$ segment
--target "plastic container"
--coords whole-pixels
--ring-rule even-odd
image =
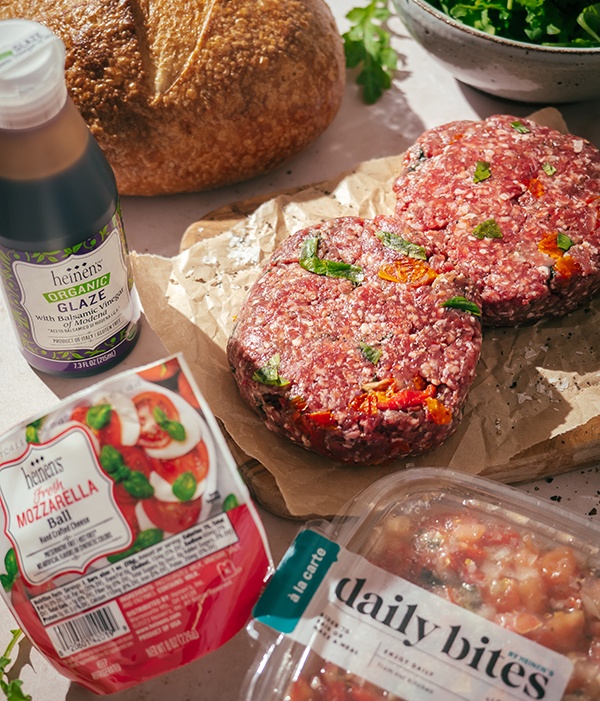
[[[220,647],[244,628],[273,565],[264,530],[213,415],[200,395],[182,357],[173,357],[139,369],[120,373],[66,399],[44,415],[18,425],[0,439],[0,580],[3,598],[32,642],[60,673],[101,695],[116,692],[180,667]]]
[[[132,349],[138,337],[140,308],[132,277],[114,173],[67,93],[64,74],[65,51],[62,42],[43,25],[23,19],[0,21],[0,278],[21,350],[29,364],[40,371],[65,376],[80,376],[99,372],[119,362]]]
[[[249,700],[322,701],[421,701],[441,698],[445,701],[567,701],[594,701],[600,698],[600,528],[554,505],[500,484],[440,469],[425,468],[396,473],[373,484],[333,523],[315,522],[302,530],[281,563],[256,606],[248,632],[259,641],[261,649],[242,698]]]

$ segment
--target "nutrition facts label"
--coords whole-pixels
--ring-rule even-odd
[[[194,527],[122,560],[34,598],[32,603],[45,626],[113,599],[183,568],[191,563],[201,560],[237,542],[238,538],[225,512]]]

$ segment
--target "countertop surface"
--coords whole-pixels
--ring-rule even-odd
[[[398,70],[391,89],[373,106],[364,105],[354,81],[354,72],[349,72],[345,95],[339,113],[326,132],[298,156],[270,174],[234,186],[210,192],[153,198],[124,197],[122,201],[125,226],[130,249],[142,253],[153,253],[169,257],[177,254],[182,236],[188,226],[219,207],[254,196],[329,179],[365,160],[402,153],[424,130],[457,119],[478,119],[502,112],[524,117],[544,105],[530,105],[491,98],[457,82],[411,39],[397,17],[388,23],[399,58]],[[20,355],[4,304],[0,301],[0,349],[1,393],[0,434],[20,421],[50,408],[56,401],[105,376],[158,359],[166,354],[160,341],[144,321],[141,338],[131,355],[114,369],[90,379],[67,380],[39,374],[32,370]],[[243,631],[219,650],[172,673],[111,696],[117,701],[162,701],[167,697],[180,701],[239,700],[240,688],[255,655],[249,636]],[[600,470],[594,466],[519,487],[523,490],[554,502],[600,524]],[[83,701],[96,696],[61,676],[35,650],[24,644],[14,666],[33,701]],[[600,145],[600,99],[578,104],[551,105],[560,109],[571,132]],[[260,510],[276,564],[299,528],[298,523],[281,519]],[[347,30],[346,12],[358,4],[352,0],[328,0],[341,32]],[[4,646],[15,623],[5,605],[0,603],[0,649]]]

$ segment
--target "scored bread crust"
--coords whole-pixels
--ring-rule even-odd
[[[69,92],[114,169],[121,194],[150,195],[206,190],[240,181],[271,170],[306,147],[331,123],[340,106],[346,80],[342,41],[329,8],[322,0],[0,0],[0,19],[25,18],[44,23],[64,41],[67,50],[66,75]]]

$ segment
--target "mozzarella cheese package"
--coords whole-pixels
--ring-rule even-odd
[[[4,598],[29,639],[62,674],[99,694],[113,693],[179,667],[223,645],[243,628],[273,566],[264,530],[215,419],[198,390],[182,356],[174,356],[142,368],[118,374],[64,400],[48,413],[20,424],[0,438],[0,500],[3,523],[0,547],[0,579]]]

